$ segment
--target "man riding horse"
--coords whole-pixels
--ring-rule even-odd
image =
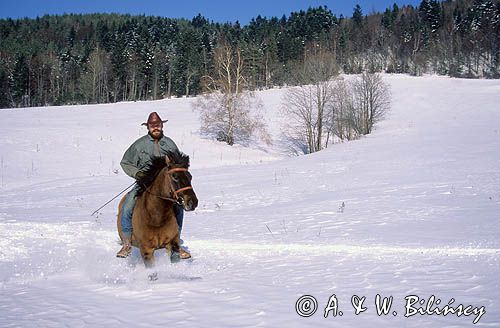
[[[168,120],[162,120],[156,112],[152,112],[149,116],[147,122],[141,124],[147,126],[148,134],[135,141],[126,151],[120,164],[126,174],[140,182],[148,177],[144,172],[150,163],[153,157],[164,156],[169,152],[179,152],[178,148],[173,140],[163,134],[163,124]],[[133,189],[129,192],[124,201],[121,213],[121,223],[123,239],[123,246],[117,254],[117,257],[125,258],[131,253],[132,223],[133,210],[141,187],[137,182]],[[175,203],[174,210],[180,234],[182,229],[184,211],[181,205]],[[187,250],[181,247],[179,253],[181,259],[187,259],[192,256]]]

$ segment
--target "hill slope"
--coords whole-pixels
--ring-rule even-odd
[[[368,138],[333,146],[319,153],[298,157],[285,157],[286,151],[275,146],[231,147],[199,138],[197,115],[190,110],[192,99],[174,99],[165,101],[0,111],[1,124],[0,141],[3,162],[0,207],[0,326],[84,326],[186,324],[199,327],[298,326],[330,326],[336,323],[344,327],[403,326],[419,327],[470,326],[477,315],[460,316],[419,315],[405,319],[405,296],[416,295],[427,300],[433,294],[445,305],[454,297],[456,303],[487,309],[479,322],[492,326],[500,325],[499,311],[500,232],[500,82],[427,77],[385,76],[393,90],[392,112]],[[195,189],[201,203],[196,211],[185,216],[183,236],[196,261],[171,266],[162,252],[157,251],[159,280],[150,283],[137,251],[127,261],[113,257],[118,248],[115,226],[117,200],[102,210],[97,219],[89,217],[93,210],[131,183],[118,166],[125,148],[145,131],[138,126],[150,111],[156,111],[169,120],[166,131],[191,158]],[[278,108],[284,90],[270,90],[259,93],[266,106],[268,121],[275,137],[279,134]],[[302,318],[294,312],[297,299],[304,294],[316,296],[319,311],[311,318]],[[394,297],[393,310],[399,314],[377,317],[373,300],[377,294]],[[323,312],[331,295],[336,294],[343,316],[323,318]],[[367,311],[356,317],[351,304],[351,295],[366,296]]]

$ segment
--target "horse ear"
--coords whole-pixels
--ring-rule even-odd
[[[170,165],[171,163],[171,161],[168,155],[165,155],[165,161],[167,165]]]

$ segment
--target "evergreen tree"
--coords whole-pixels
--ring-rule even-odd
[[[352,18],[353,22],[356,27],[360,27],[361,26],[363,21],[363,17],[362,10],[359,4],[357,4],[354,9],[353,12]]]
[[[190,20],[113,14],[74,14],[55,16],[48,15],[34,19],[0,19],[0,107],[29,106],[152,99],[171,96],[196,95],[202,90],[201,79],[214,73],[214,48],[221,37],[241,50],[250,89],[297,83],[296,76],[303,68],[303,63],[320,52],[331,52],[343,72],[384,71],[417,74],[432,72],[454,76],[500,78],[500,0],[422,0],[417,7],[393,5],[382,12],[364,16],[360,6],[356,4],[351,18],[337,17],[325,6],[313,7],[291,13],[287,16],[269,18],[258,16],[242,27],[238,22],[222,24],[211,22],[200,14]]]

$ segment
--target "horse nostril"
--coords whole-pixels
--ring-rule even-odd
[[[190,211],[194,211],[197,206],[197,201],[195,198],[194,200],[190,198],[185,203],[185,210]]]

